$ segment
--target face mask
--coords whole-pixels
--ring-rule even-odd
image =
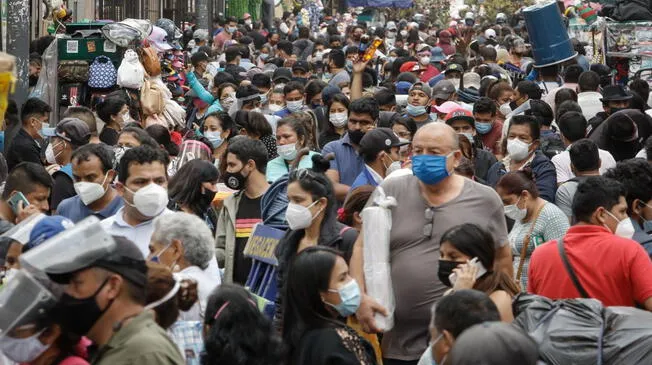
[[[431,113],[433,112],[429,113],[430,120],[433,121],[437,122],[441,122],[441,121],[438,116],[437,113]]]
[[[263,53],[262,53],[259,55],[260,59],[264,61],[265,60],[269,57],[269,54]]]
[[[453,270],[457,268],[458,265],[463,264],[460,262],[443,260],[439,260],[438,274],[438,278],[444,285],[448,287],[452,287],[452,283],[450,281],[449,277],[453,272]]]
[[[301,110],[303,106],[303,100],[299,100],[295,101],[287,101],[287,109],[292,113],[301,111]]]
[[[207,131],[202,134],[210,141],[210,142],[213,148],[217,148],[222,145],[224,141],[221,137],[221,132],[217,131]]]
[[[137,209],[140,213],[146,217],[154,217],[159,215],[166,207],[168,203],[168,191],[163,187],[154,183],[150,183],[150,184],[142,188],[135,192],[132,191],[125,186],[125,189],[133,194],[133,204],[130,204],[125,198],[125,203]]]
[[[251,25],[252,23],[253,22],[249,19],[248,19],[244,21],[245,25]]]
[[[284,160],[289,161],[293,160],[297,157],[296,143],[289,143],[291,144],[282,145],[278,145],[277,147],[277,151],[278,155],[282,157]]]
[[[45,153],[46,161],[50,164],[57,164],[56,157],[57,157],[64,151],[60,151],[60,152],[55,154],[54,151],[54,146],[51,142],[47,147]],[[64,145],[65,143],[66,142],[63,142],[56,145],[58,146],[63,143]]]
[[[101,198],[105,194],[106,190],[103,186],[106,181],[108,174],[107,172],[102,183],[102,184],[95,183],[89,182],[78,182],[74,183],[74,189],[84,205],[88,205],[96,201]]]
[[[395,161],[390,164],[386,171],[386,176],[388,176],[392,173],[396,171],[401,169],[401,162],[399,161]]]
[[[349,60],[346,60],[346,62],[345,66],[347,70],[352,70],[353,68],[353,61]]]
[[[386,38],[387,37],[389,39],[394,39],[396,36],[396,31],[389,31],[388,30]]]
[[[150,261],[156,263],[161,263],[160,258],[161,255],[170,247],[171,247],[171,244],[168,245],[157,253],[157,254],[151,257]]]
[[[512,112],[512,109],[509,102],[508,103],[502,104],[499,108],[500,112],[505,116],[506,116]]]
[[[59,302],[59,316],[62,326],[74,334],[81,336],[86,335],[93,326],[112,305],[113,301],[112,299],[104,309],[100,309],[95,299],[98,294],[108,282],[108,277],[94,294],[86,298],[78,299],[71,296],[66,293],[63,294]]]
[[[268,109],[273,113],[275,113],[283,109],[283,106],[276,104],[269,104]]]
[[[518,202],[520,201],[521,197],[519,196],[516,203],[511,205],[505,206],[504,207],[504,211],[506,216],[513,220],[521,222],[527,215],[527,210],[526,208],[522,208],[522,209],[518,207]]]
[[[430,63],[430,56],[424,56],[420,58],[420,63],[423,65],[429,65]]]
[[[328,72],[325,72],[322,77],[322,80],[326,82],[330,81],[331,80],[333,76],[332,73]]]
[[[36,85],[38,81],[39,77],[40,76],[35,75],[31,75],[27,78],[29,78],[29,86],[32,87]]]
[[[456,89],[459,89],[460,85],[461,79],[457,78],[452,78],[447,80],[449,81],[454,85]]]
[[[235,190],[242,190],[245,186],[247,178],[242,174],[242,170],[234,173],[226,172],[224,179],[225,183],[230,189]]]
[[[425,114],[427,111],[425,106],[417,106],[410,104],[408,104],[406,108],[407,113],[412,116],[419,116]]]
[[[261,104],[263,104],[263,105],[267,103],[268,99],[267,94],[262,93],[260,94],[259,95],[259,96],[261,100]]]
[[[508,139],[507,147],[507,151],[510,157],[515,161],[519,162],[524,160],[528,157],[530,144],[524,142],[517,138]]]
[[[511,110],[513,110],[517,109],[519,105],[515,102],[517,101],[511,101],[510,103],[509,101],[509,106]]]
[[[360,130],[353,130],[348,132],[349,138],[352,143],[356,145],[359,145],[360,142],[363,137],[364,137],[365,134],[366,133]]]
[[[115,146],[113,149],[116,166],[120,164],[119,163],[125,152],[129,150],[131,148],[127,147],[119,146]]]
[[[331,304],[325,301],[324,302],[332,307],[343,317],[347,317],[354,314],[359,307],[361,299],[360,290],[358,285],[356,281],[352,279],[349,283],[346,284],[342,287],[337,290],[332,289],[328,289],[329,292],[339,293],[338,294],[340,297],[341,303],[336,305]]]
[[[216,191],[212,191],[207,189],[205,189],[205,191],[201,193],[200,201],[199,201],[202,212],[203,211],[209,208],[215,197],[217,193]]]
[[[609,215],[618,222],[615,232],[612,233],[623,238],[631,239],[635,233],[635,229],[630,218],[629,220],[629,216],[624,219],[619,221],[617,217],[610,212],[606,210],[607,214]],[[605,225],[608,230],[610,228]]]
[[[344,113],[330,113],[329,116],[329,120],[332,125],[337,128],[341,128],[345,126],[346,125],[348,120],[348,116],[347,113],[343,112]]]
[[[396,60],[396,57],[393,57],[391,56],[387,58],[388,63],[389,62],[393,62],[392,63]]]
[[[610,111],[612,115],[613,114],[620,111],[628,109],[629,108],[622,108],[610,107]]]
[[[310,208],[315,205],[319,201],[316,201],[306,207],[298,204],[293,203],[289,203],[286,212],[286,218],[288,225],[291,230],[296,230],[308,228],[314,219],[321,211],[318,212],[313,216],[309,209]]]
[[[652,231],[652,220],[645,220],[641,215],[641,217],[643,220],[643,230],[647,233],[651,233]],[[652,207],[645,203],[641,202],[641,204],[647,207],[652,209]]]
[[[447,169],[446,163],[448,158],[454,153],[452,152],[445,156],[431,155],[421,155],[413,156],[412,161],[412,168],[414,175],[426,185],[434,185],[440,182],[451,174]]]
[[[235,101],[235,97],[229,96],[220,102],[225,111],[228,111],[234,103]]]
[[[253,112],[260,113],[261,111],[262,110],[258,107],[255,108],[250,110]]]
[[[126,111],[122,116],[123,121],[123,125],[128,123],[131,122],[131,117],[129,111]]]
[[[474,144],[474,137],[472,133],[460,133],[460,134],[465,136],[471,144]]]
[[[400,154],[405,155],[409,152],[409,145],[410,141],[408,139],[400,138],[399,137],[399,141],[402,143],[406,143],[407,142],[409,144],[402,145],[399,149]]]
[[[483,135],[489,133],[492,129],[493,125],[492,123],[482,122],[475,122],[475,126],[478,133],[483,134]]]
[[[402,37],[403,38],[407,37],[408,33],[406,30],[401,30],[400,33]]]
[[[5,336],[0,343],[0,351],[13,361],[19,363],[28,363],[33,361],[46,351],[50,346],[42,343],[38,338],[45,330],[45,328],[37,333],[27,338],[13,338],[9,336]]]
[[[235,27],[229,27],[228,26],[227,31],[232,34],[236,32],[237,28]]]

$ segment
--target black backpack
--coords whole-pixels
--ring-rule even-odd
[[[544,155],[550,159],[556,155],[561,153],[566,150],[566,148],[560,138],[551,137],[549,138],[541,138],[541,144],[540,149]]]

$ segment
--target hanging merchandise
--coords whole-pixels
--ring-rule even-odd
[[[145,116],[150,115],[157,114],[161,114],[164,110],[165,103],[164,100],[163,91],[160,85],[156,83],[149,80],[145,80],[141,89],[140,102],[142,111]]]
[[[144,80],[144,76],[145,70],[143,66],[140,62],[138,56],[134,50],[126,50],[123,59],[117,72],[117,85],[125,88],[138,89],[142,87]]]
[[[111,60],[105,56],[97,56],[89,67],[88,86],[92,88],[99,88],[101,89],[113,87],[116,83],[117,73],[116,69]]]
[[[89,65],[87,61],[81,60],[67,60],[59,62],[58,70],[58,74],[59,82],[82,83],[88,81],[89,69]]]
[[[141,48],[141,60],[145,70],[150,77],[159,76],[161,73],[161,68],[160,61],[157,54],[156,50],[151,46]]]

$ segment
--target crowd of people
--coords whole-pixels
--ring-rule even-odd
[[[0,206],[0,256],[3,288],[0,293],[0,364],[68,365],[97,364],[383,364],[387,365],[464,364],[538,364],[538,344],[511,322],[518,316],[511,303],[525,292],[553,299],[595,298],[607,306],[631,306],[652,312],[652,112],[648,82],[637,79],[626,85],[612,83],[609,66],[589,62],[582,43],[573,39],[576,58],[538,68],[519,14],[488,19],[469,14],[442,26],[425,18],[396,19],[380,24],[358,21],[356,13],[320,17],[315,25],[296,12],[285,12],[270,30],[247,14],[241,19],[218,17],[211,28],[179,32],[167,18],[155,22],[160,38],[142,41],[156,47],[165,74],[146,79],[164,86],[165,112],[153,114],[137,90],[117,87],[86,105],[72,106],[54,116],[52,104],[31,97],[18,109],[10,104],[4,125],[17,127],[0,160],[1,193]],[[388,309],[367,292],[365,250],[379,241],[365,225],[363,210],[377,204],[379,194],[394,198],[388,237],[391,285],[396,305]],[[271,316],[261,312],[260,298],[244,287],[256,269],[244,249],[258,224],[286,231],[276,247],[274,312]],[[392,315],[392,329],[383,328],[377,318]]]

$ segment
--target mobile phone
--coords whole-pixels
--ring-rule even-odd
[[[468,262],[469,265],[473,265],[477,267],[478,269],[476,276],[476,280],[477,279],[484,275],[487,271],[483,264],[479,261],[477,257],[475,257]],[[457,279],[457,276],[454,272],[449,275],[449,279],[452,285],[454,286]]]
[[[23,203],[23,208],[24,208],[31,204],[29,202],[26,198],[23,193],[19,191],[20,192],[17,192],[9,198],[8,203],[12,209],[15,214],[19,214],[18,213],[19,202],[22,201]]]

